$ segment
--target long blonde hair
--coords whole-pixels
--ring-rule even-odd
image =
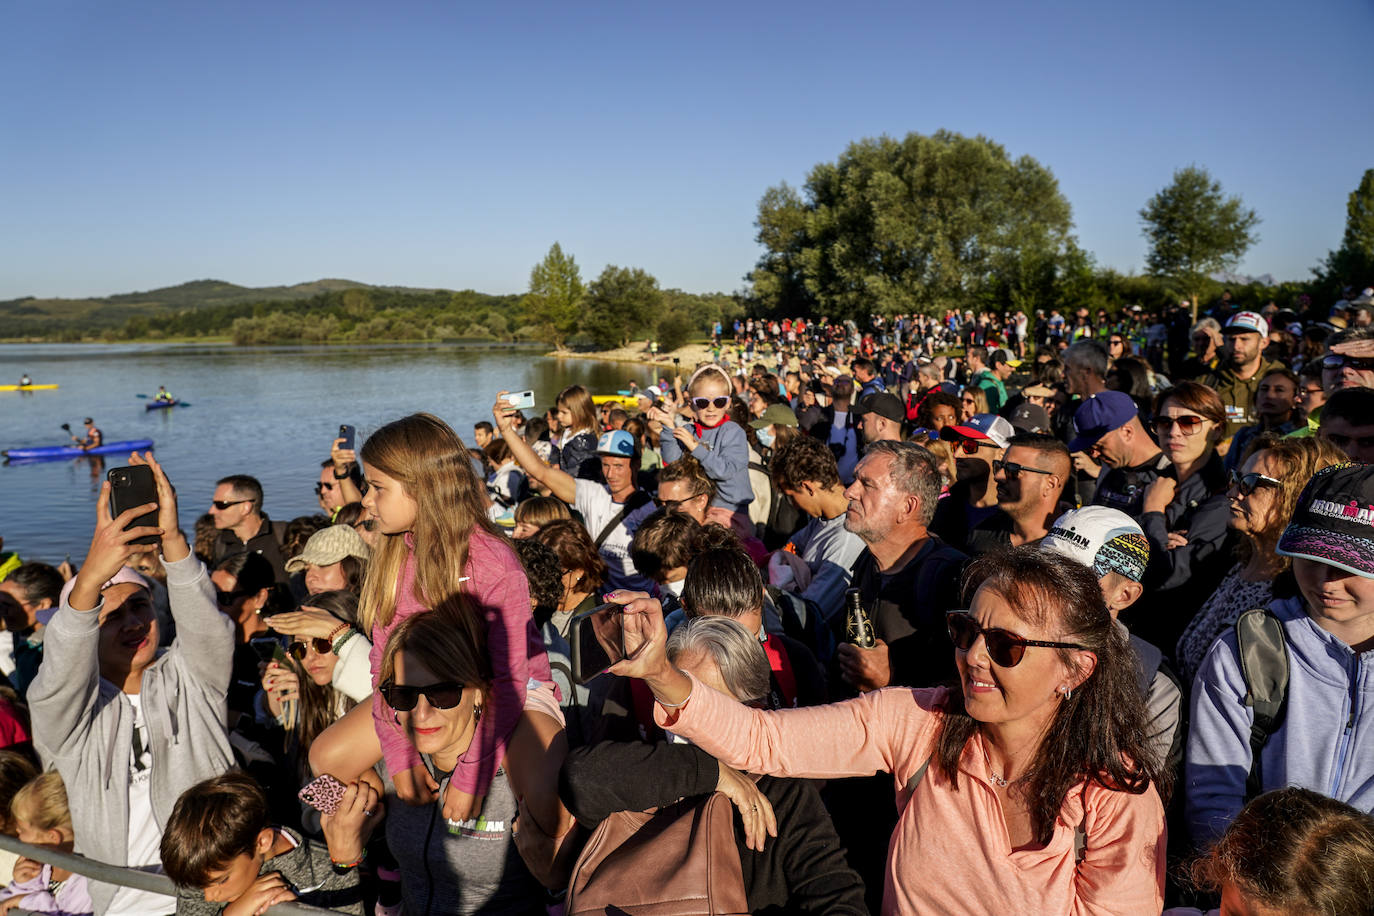
[[[502,537],[488,517],[484,483],[475,475],[467,448],[450,426],[431,414],[417,413],[387,424],[367,439],[359,456],[365,464],[395,479],[417,506],[411,533],[414,541],[415,599],[429,608],[455,607],[478,645],[485,646],[485,628],[469,605],[462,582],[472,534],[480,527],[500,542]],[[369,634],[375,625],[388,626],[394,618],[398,577],[408,552],[404,534],[385,535],[374,552],[363,583],[359,611],[360,629]]]

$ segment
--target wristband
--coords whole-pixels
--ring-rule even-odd
[[[694,688],[694,684],[688,694],[681,703],[672,704],[664,701],[655,695],[655,701],[661,706],[668,709],[676,709],[686,705],[686,703],[690,701]]]
[[[351,475],[351,470],[345,470],[345,472],[341,474],[336,470],[334,470],[333,475],[335,480],[341,480],[349,478]]]
[[[345,622],[341,622],[334,629],[330,631],[326,638],[331,644],[343,633],[352,628],[351,625]]]
[[[367,851],[365,847],[358,858],[354,861],[350,863],[338,862],[331,854],[330,858],[331,866],[336,873],[345,874],[363,863],[367,857]]]
[[[358,634],[357,630],[350,627],[345,633],[336,640],[331,640],[332,643],[331,650],[337,656],[341,650],[354,636]]]

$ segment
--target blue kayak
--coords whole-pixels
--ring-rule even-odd
[[[84,455],[126,453],[136,450],[140,451],[153,448],[153,439],[141,439],[106,443],[90,449],[82,449],[76,446],[48,446],[25,448],[18,448],[0,451],[0,456],[9,459],[55,459],[79,457]]]
[[[174,399],[172,400],[154,400],[148,401],[145,405],[145,410],[149,411],[153,410],[171,408],[177,406],[181,401]]]

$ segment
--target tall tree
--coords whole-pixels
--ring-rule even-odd
[[[1260,221],[1254,210],[1246,209],[1238,196],[1225,196],[1219,183],[1203,168],[1191,166],[1175,171],[1172,182],[1149,199],[1139,213],[1150,248],[1146,261],[1148,271],[1155,276],[1172,280],[1190,292],[1195,318],[1198,306],[1197,292],[1208,275],[1221,270],[1233,269],[1244,254],[1259,239],[1254,230]]]
[[[1334,298],[1344,286],[1353,285],[1360,288],[1374,284],[1374,168],[1365,171],[1358,186],[1348,197],[1346,225],[1340,248],[1328,254],[1320,268],[1316,272],[1325,291]]]
[[[573,257],[564,253],[559,243],[555,242],[543,260],[531,270],[530,287],[523,304],[533,320],[547,329],[556,349],[562,349],[570,335],[577,329],[581,316],[581,308],[586,290],[581,278],[579,269]]]
[[[777,312],[819,312],[839,317],[955,307],[1010,304],[1011,298],[1028,307],[1045,305],[1045,291],[1072,247],[1070,207],[1049,170],[1027,155],[1013,161],[1003,147],[985,138],[940,131],[930,136],[912,133],[901,139],[882,137],[852,143],[836,162],[814,166],[801,193],[784,184],[768,190],[759,203],[757,241],[766,249],[750,276],[753,296],[761,307]]]
[[[627,346],[635,334],[643,329],[655,316],[662,298],[657,279],[641,269],[608,265],[589,287],[584,309],[585,317],[582,327],[593,339],[597,346],[604,348]]]

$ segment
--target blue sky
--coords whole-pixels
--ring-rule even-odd
[[[373,283],[519,292],[553,240],[575,255],[588,279],[608,263],[649,269],[666,288],[736,290],[758,255],[753,222],[762,191],[783,180],[800,186],[808,169],[861,137],[947,130],[985,135],[1052,168],[1071,204],[1080,241],[1105,266],[1140,271],[1145,253],[1136,211],[1180,166],[1199,163],[1261,214],[1260,239],[1240,268],[1298,279],[1340,240],[1347,196],[1374,161],[1374,82],[1363,43],[1374,31],[1372,0],[1112,3],[1091,2],[841,3],[630,3],[98,2],[0,1],[0,297],[105,295],[211,277],[257,287],[338,276]]]

